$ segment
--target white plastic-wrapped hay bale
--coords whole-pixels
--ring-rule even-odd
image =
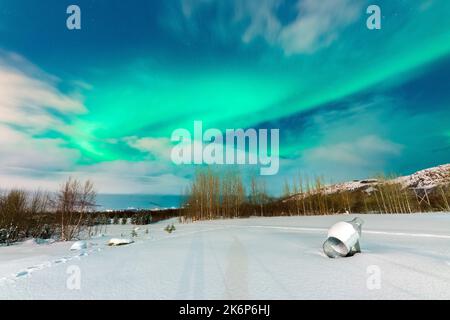
[[[85,241],[77,241],[71,246],[70,250],[72,251],[76,251],[83,250],[88,248],[88,243]]]
[[[133,243],[134,241],[130,239],[124,238],[113,238],[109,240],[108,243],[109,246],[116,246],[127,245]]]

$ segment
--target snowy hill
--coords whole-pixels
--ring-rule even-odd
[[[411,175],[401,177],[394,179],[394,182],[400,183],[406,187],[411,188],[433,188],[440,185],[450,184],[450,164],[446,164],[439,166],[419,171]]]
[[[438,186],[450,184],[450,164],[445,164],[439,166],[426,169],[416,172],[410,175],[398,177],[393,179],[383,181],[381,182],[399,183],[405,188],[423,188],[432,189]],[[364,180],[357,180],[324,186],[320,191],[316,191],[312,193],[320,192],[323,194],[332,194],[340,192],[349,191],[366,190],[364,191],[371,192],[381,181],[376,179],[366,179]],[[302,194],[296,194],[285,200],[287,201],[294,200],[305,195]]]

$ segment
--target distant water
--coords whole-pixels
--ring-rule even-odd
[[[182,204],[182,196],[176,195],[144,195],[140,194],[136,195],[120,194],[98,194],[96,200],[98,206],[96,210],[115,210],[138,209],[153,209],[158,208],[162,209],[165,208],[180,207]]]

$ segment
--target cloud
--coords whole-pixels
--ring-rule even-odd
[[[326,0],[322,1],[312,0],[304,0],[298,2],[298,14],[296,20],[280,30],[278,42],[281,46],[287,55],[299,53],[312,53],[320,48],[328,46],[333,42],[338,39],[339,33],[348,25],[357,20],[361,12],[361,5],[358,1],[346,0]]]
[[[184,177],[186,171],[173,169],[167,160],[170,156],[169,139],[148,137],[144,138],[131,137],[123,139],[129,146],[144,152],[152,153],[156,159],[135,162],[122,160],[103,162],[86,165],[78,164],[82,154],[78,149],[69,147],[68,139],[75,139],[83,143],[89,143],[93,138],[90,132],[80,131],[80,121],[77,117],[87,112],[80,95],[69,95],[58,89],[59,79],[46,73],[19,55],[0,50],[0,149],[2,153],[0,160],[0,175],[1,187],[16,187],[30,189],[42,188],[53,191],[58,189],[61,182],[71,176],[81,180],[91,179],[101,193],[134,193],[179,194],[188,182]],[[89,84],[79,81],[68,81],[79,91],[93,89]],[[49,131],[59,133],[58,138],[46,137]],[[117,142],[106,139],[104,143],[113,144]],[[178,177],[175,172],[181,173]]]
[[[38,188],[53,191],[57,190],[62,182],[70,176],[82,180],[90,180],[94,182],[95,186],[100,193],[123,194],[141,193],[146,194],[179,194],[189,182],[184,176],[189,174],[187,168],[176,168],[166,159],[157,158],[153,160],[137,161],[116,160],[116,161],[101,162],[89,165],[76,165],[76,160],[80,158],[79,150],[66,148],[62,139],[34,139],[26,134],[0,124],[0,146],[2,150],[2,156],[0,160],[0,175],[1,187],[15,187],[33,190]],[[135,140],[136,145],[143,150],[152,147],[151,138]],[[150,148],[154,152],[155,148]]]
[[[355,96],[294,117],[289,117],[277,124],[283,128],[281,142],[283,158],[280,162],[280,172],[277,180],[269,184],[270,190],[277,195],[283,188],[283,179],[291,181],[300,174],[311,179],[317,176],[323,177],[326,183],[332,183],[372,177],[382,173],[389,174],[406,174],[420,168],[415,167],[405,170],[404,163],[411,161],[414,165],[423,161],[416,159],[425,153],[417,153],[417,149],[410,148],[422,144],[420,136],[410,134],[412,128],[420,127],[419,122],[435,126],[430,119],[426,121],[422,118],[415,118],[417,114],[413,115],[409,114],[402,100],[394,97],[377,93],[373,96],[361,95]],[[428,127],[422,129],[427,132]]]
[[[177,175],[172,168],[163,162],[146,160],[136,162],[119,160],[117,161],[105,162],[87,166],[80,167],[72,174],[79,179],[91,179],[95,184],[101,193],[122,194],[180,194],[189,183],[188,179],[181,175]]]
[[[75,163],[80,157],[79,150],[66,148],[62,139],[35,139],[22,132],[0,125],[0,145],[3,154],[0,160],[0,175],[1,187],[15,187],[33,190],[38,188],[53,191],[57,190],[62,182],[70,176],[82,180],[91,179],[100,193],[132,194],[137,193],[160,194],[179,194],[188,183],[187,179],[183,177],[184,170],[179,170],[182,176],[176,175],[176,171],[167,161],[149,160],[135,162],[122,160],[98,163],[90,165],[79,165]]]
[[[324,145],[309,150],[305,152],[305,160],[311,162],[316,162],[318,161],[334,163],[337,165],[344,164],[347,166],[365,166],[374,165],[374,161],[387,156],[396,156],[400,154],[402,149],[402,146],[385,139],[383,139],[375,135],[367,135],[369,136],[358,137],[354,140],[345,142],[338,143],[333,145]]]
[[[339,38],[339,33],[358,19],[363,12],[363,1],[345,0],[299,0],[289,7],[290,2],[281,0],[239,0],[223,1],[199,0],[181,0],[181,9],[183,16],[190,22],[183,27],[198,30],[196,26],[204,17],[200,14],[204,8],[214,8],[215,15],[226,15],[226,17],[218,16],[211,17],[214,21],[211,30],[227,30],[233,33],[236,25],[243,25],[241,40],[245,43],[249,43],[258,38],[262,38],[270,45],[280,47],[286,55],[301,54],[309,54],[330,45]],[[295,18],[291,20],[281,18],[279,13],[281,6],[288,6],[290,11],[295,13]],[[224,24],[218,28],[216,24]]]
[[[254,1],[250,0],[250,1],[236,1],[235,17],[236,21],[240,21],[249,17],[250,22],[242,36],[242,40],[247,43],[258,37],[263,37],[267,42],[272,43],[276,42],[276,40],[282,27],[281,23],[276,15],[276,11],[282,2],[281,0]]]
[[[195,12],[198,8],[205,4],[209,4],[213,1],[211,0],[181,0],[181,4],[182,14],[186,17],[191,17]]]
[[[170,158],[171,150],[172,146],[169,138],[159,138],[145,137],[141,138],[135,137],[128,137],[123,139],[129,146],[136,149],[140,151],[149,153],[162,160],[169,160]]]
[[[30,190],[40,189],[52,191],[57,191],[62,182],[71,177],[84,181],[89,179],[93,182],[97,191],[103,194],[141,194],[176,195],[180,194],[189,183],[188,179],[184,177],[160,168],[150,161],[135,162],[121,161],[106,162],[87,166],[77,166],[73,170],[59,171],[48,171],[36,170],[28,168],[7,168],[0,171],[0,181],[8,183],[6,187],[10,188],[14,187],[23,188]],[[2,183],[2,187],[6,186]]]
[[[43,137],[48,130],[56,132],[67,132],[71,130],[69,125],[60,116],[68,117],[84,113],[86,109],[80,99],[63,93],[57,88],[58,79],[44,72],[19,55],[0,50],[0,147],[2,154],[0,161],[0,168],[4,170],[14,168],[24,168],[40,170],[61,170],[71,166],[80,156],[78,151],[64,146],[65,142],[61,139]]]
[[[433,101],[433,109],[420,109],[416,107],[428,102],[430,93],[422,96],[422,89],[416,89],[424,102],[415,98],[411,100],[411,95],[397,95],[393,92],[353,96],[295,118],[289,117],[289,123],[295,122],[296,126],[286,125],[281,143],[286,148],[283,154],[286,158],[280,164],[280,175],[278,181],[270,185],[275,192],[282,189],[283,178],[290,180],[301,172],[311,177],[323,176],[327,183],[363,179],[381,174],[406,175],[425,168],[449,162],[448,136],[443,135],[448,129],[449,112],[446,101]],[[285,127],[282,121],[279,126]]]
[[[72,165],[74,160],[78,159],[80,155],[77,150],[66,148],[62,139],[34,139],[26,134],[10,128],[4,125],[0,125],[0,146],[2,154],[0,158],[0,168],[24,168],[46,170],[63,170]]]
[[[79,97],[72,97],[61,92],[56,85],[57,79],[45,73],[17,54],[0,51],[0,115],[1,113],[0,123],[19,126],[34,133],[49,129],[65,131],[67,128],[66,124],[54,114],[59,113],[65,115],[73,115],[85,113],[86,109],[81,101]]]

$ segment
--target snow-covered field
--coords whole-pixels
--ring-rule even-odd
[[[117,247],[105,245],[112,238],[129,237],[134,226],[109,226],[105,236],[90,240],[88,248],[80,251],[69,251],[74,242],[41,244],[30,241],[9,247],[0,247],[0,299],[450,299],[450,214],[418,214],[414,215],[360,215],[364,221],[362,243],[363,253],[350,258],[330,259],[324,256],[321,249],[328,227],[339,220],[351,220],[351,216],[255,218],[179,224],[174,221],[176,229],[171,235],[163,230],[168,221],[149,226],[141,227],[134,243]],[[80,287],[74,289],[72,280],[79,275]],[[380,289],[373,285],[378,270]]]

